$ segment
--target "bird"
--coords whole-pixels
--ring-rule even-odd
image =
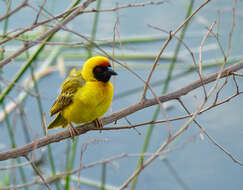
[[[64,128],[68,125],[71,138],[74,140],[74,136],[78,135],[78,130],[74,127],[72,123],[79,124],[83,123],[83,124],[95,121],[96,127],[103,128],[103,124],[99,118],[103,116],[108,110],[111,104],[113,95],[113,86],[110,80],[111,76],[118,74],[111,68],[110,62],[107,57],[99,56],[95,56],[88,59],[83,66],[82,70],[72,69],[70,73],[61,85],[61,91],[59,94],[50,110],[50,116],[56,115],[55,119],[47,126],[48,130],[54,128],[60,127]]]

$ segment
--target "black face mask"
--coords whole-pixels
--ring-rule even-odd
[[[94,76],[98,81],[107,82],[109,81],[111,76],[113,75],[117,75],[117,73],[109,67],[103,66],[96,66],[93,70],[93,71]]]

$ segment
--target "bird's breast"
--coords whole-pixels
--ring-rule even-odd
[[[113,91],[113,87],[111,83],[109,82],[105,83],[97,81],[93,81],[91,82],[86,82],[84,86],[79,89],[78,90],[75,95],[73,101],[72,105],[69,106],[68,111],[69,109],[68,114],[66,114],[68,121],[70,121],[76,123],[85,123],[90,122],[102,116],[106,113],[110,106],[112,101]]]

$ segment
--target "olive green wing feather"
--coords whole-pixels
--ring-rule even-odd
[[[73,98],[78,89],[82,87],[85,83],[85,81],[82,76],[81,71],[76,71],[74,68],[70,73],[66,80],[63,83],[61,87],[61,92],[58,96],[52,107],[50,111],[50,115],[52,116],[57,113],[63,110],[64,108],[68,106],[73,102]]]
[[[61,92],[56,100],[53,105],[50,111],[50,115],[52,116],[57,113],[64,109],[64,108],[72,103],[72,100],[74,95],[77,90],[78,89],[72,88],[68,88],[66,92]]]

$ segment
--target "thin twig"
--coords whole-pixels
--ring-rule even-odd
[[[200,46],[199,61],[199,76],[202,81],[203,76],[202,69],[202,53],[203,47],[209,35],[212,31],[216,23],[215,20],[210,27],[209,30],[203,38],[201,43]],[[207,94],[206,89],[204,85],[205,84],[202,84],[204,92],[205,99],[207,96]]]
[[[21,4],[11,11],[7,13],[1,17],[0,18],[0,22],[4,20],[10,16],[18,11],[24,7],[28,4],[28,0],[24,0]]]
[[[32,162],[31,161],[28,157],[29,156],[25,155],[25,158],[29,161],[37,175],[40,177],[44,184],[48,189],[49,190],[51,190],[51,188],[49,184],[47,183],[45,179],[40,172],[36,165]]]
[[[139,153],[132,153],[130,154],[126,153],[122,153],[118,155],[117,155],[97,161],[93,162],[78,168],[71,170],[73,171],[66,172],[68,171],[57,173],[56,175],[48,177],[46,177],[46,182],[49,183],[55,182],[55,181],[64,177],[67,175],[72,175],[77,173],[81,170],[88,169],[98,165],[101,165],[107,163],[111,163],[111,164],[116,160],[124,158],[134,157],[138,157],[142,155]],[[14,185],[0,188],[2,190],[7,190],[18,189],[36,184],[43,184],[43,181],[39,180],[40,179],[36,179],[32,181],[24,184],[18,185]],[[194,138],[192,137],[188,139],[185,142],[179,146],[173,147],[171,147],[158,154],[158,156],[163,156],[173,151],[183,148],[187,143],[191,142]],[[146,152],[148,153],[144,153],[144,156],[151,156],[155,154],[156,153],[150,153]]]
[[[65,25],[72,20],[82,13],[83,13],[82,11],[90,4],[96,0],[87,0],[81,4],[73,13],[64,19],[59,23],[56,24],[53,28],[49,30],[37,39],[37,41],[39,41],[43,40],[47,38],[51,35],[55,33],[59,30]],[[10,56],[6,58],[0,62],[0,67],[2,67],[13,60],[15,58],[19,55],[35,45],[37,44],[35,43],[27,43],[29,44],[25,44],[25,45]]]
[[[144,89],[141,100],[143,101],[146,97],[146,93],[148,88],[148,83],[149,85],[150,80],[155,69],[158,64],[159,59],[160,57],[171,40],[176,34],[186,23],[190,21],[193,16],[202,8],[212,0],[208,0],[206,1],[202,4],[187,18],[174,32],[171,32],[168,38],[164,44],[163,45],[158,55],[157,56],[151,69],[147,79],[146,82],[146,86],[145,84]]]
[[[172,141],[183,133],[189,126],[194,120],[204,106],[207,102],[208,99],[213,93],[217,87],[220,78],[221,78],[223,71],[222,66],[219,72],[218,72],[216,77],[215,84],[211,88],[209,91],[208,95],[201,104],[196,110],[193,114],[191,118],[184,124],[184,126],[179,129],[176,133],[169,138],[161,145],[159,149],[157,149],[156,154],[147,159],[147,161],[134,171],[132,175],[123,183],[119,189],[120,190],[122,190],[126,188],[133,179],[143,171],[144,168],[151,164],[153,160],[154,160],[158,157],[157,154],[158,153],[162,152],[170,143]]]
[[[40,14],[43,9],[45,4],[46,4],[46,0],[43,0],[43,2],[41,6],[40,7],[34,22],[33,25],[35,25],[38,21]]]
[[[200,129],[208,138],[210,141],[220,149],[235,162],[235,163],[241,165],[239,166],[243,166],[243,163],[242,163],[235,158],[234,157],[234,156],[221,145],[217,143],[215,139],[209,135],[205,128],[203,128],[194,118],[194,122]],[[179,102],[187,113],[187,114],[191,115],[190,111],[187,108],[181,100],[180,97],[178,100]]]
[[[232,24],[231,29],[229,33],[228,45],[226,53],[226,56],[229,57],[231,49],[232,42],[232,38],[235,26],[235,12],[237,1],[238,0],[234,0],[234,4],[232,10]]]
[[[47,23],[57,19],[62,18],[76,10],[79,7],[74,7],[58,15],[39,22],[23,29],[17,33],[12,36],[8,36],[10,32],[3,37],[7,38],[2,40],[1,42],[0,40],[0,45],[10,40],[15,39],[19,36],[40,26],[42,26]],[[151,1],[151,2],[140,3],[134,4],[129,4],[113,8],[109,9],[95,10],[97,9],[86,10],[80,11],[80,14],[83,13],[102,12],[111,12],[116,11],[120,9],[123,9],[131,7],[143,7],[149,5],[156,5],[164,3],[164,1],[155,2]],[[34,9],[35,8],[28,4],[27,4],[29,7]],[[36,42],[38,42],[37,40]]]

